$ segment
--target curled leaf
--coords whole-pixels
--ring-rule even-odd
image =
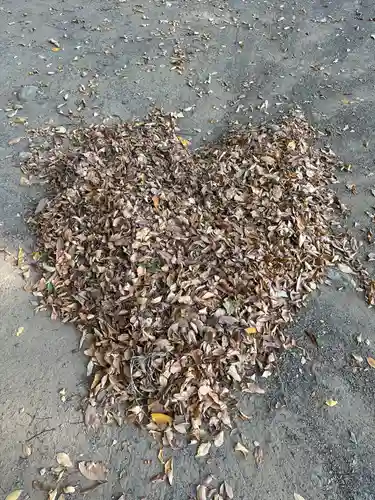
[[[196,457],[202,457],[206,456],[209,452],[211,447],[211,443],[210,442],[207,442],[200,444],[197,450]]]
[[[104,464],[100,462],[79,462],[78,466],[79,470],[83,476],[90,480],[97,481],[105,481],[107,476],[108,471]]]
[[[173,481],[173,458],[171,458],[167,460],[164,467],[164,472],[167,477],[169,484],[172,485]]]
[[[244,456],[246,458],[249,452],[249,451],[242,443],[238,442],[235,447],[234,450],[242,453]]]
[[[159,425],[169,425],[172,423],[173,419],[168,415],[161,413],[152,413],[151,415],[152,421]]]
[[[338,403],[338,401],[331,399],[327,399],[329,400],[326,400],[325,404],[330,407],[333,407],[337,405]]]
[[[159,451],[158,455],[158,459],[160,462],[160,463],[164,465],[165,463],[163,455],[163,451],[162,447]]]

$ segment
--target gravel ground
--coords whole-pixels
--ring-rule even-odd
[[[351,173],[343,172],[336,187],[341,200],[351,209],[346,226],[363,241],[366,254],[374,250],[364,234],[371,228],[373,197],[374,116],[375,10],[368,1],[286,0],[282,3],[246,1],[218,2],[149,1],[144,3],[93,0],[81,6],[71,0],[60,2],[2,0],[0,47],[2,53],[0,109],[0,150],[2,181],[0,188],[0,240],[11,252],[20,244],[26,247],[32,242],[22,218],[26,207],[42,196],[42,186],[21,187],[19,164],[28,147],[22,118],[26,118],[30,127],[46,124],[69,126],[76,124],[144,116],[152,104],[183,113],[181,135],[191,140],[194,147],[220,134],[230,121],[253,122],[270,119],[298,105],[314,125],[324,132],[341,159],[352,166]],[[195,446],[172,451],[175,459],[175,485],[151,484],[149,478],[160,471],[156,443],[130,426],[107,426],[96,433],[88,432],[82,422],[81,401],[86,392],[85,360],[77,348],[77,336],[70,328],[33,313],[29,295],[21,289],[24,284],[8,258],[0,259],[0,333],[2,341],[0,427],[0,489],[2,497],[18,486],[25,488],[32,500],[46,499],[46,493],[31,487],[41,468],[53,465],[57,451],[67,451],[74,460],[102,459],[110,470],[110,480],[85,496],[98,500],[155,498],[183,500],[195,497],[195,486],[210,472],[220,481],[228,480],[238,500],[292,500],[295,492],[307,500],[375,500],[375,481],[373,469],[374,371],[357,369],[351,355],[375,355],[375,318],[350,278],[332,272],[329,285],[322,287],[292,328],[300,347],[279,359],[277,376],[267,381],[267,395],[243,397],[243,411],[251,417],[249,422],[241,422],[222,448],[212,451],[209,459],[194,459]],[[264,451],[264,463],[257,467],[251,453],[246,460],[232,450],[239,437],[252,450],[257,440]],[[22,444],[27,440],[33,452],[28,459],[21,458]],[[333,409],[323,405],[329,397],[339,402]],[[317,348],[306,334],[307,329],[318,337]],[[24,332],[19,338],[14,334],[22,325]],[[60,390],[65,389],[67,401],[62,401]],[[355,341],[359,334],[368,343]]]

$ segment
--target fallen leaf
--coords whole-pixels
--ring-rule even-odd
[[[153,483],[157,483],[164,482],[166,478],[166,474],[164,472],[162,473],[157,474],[152,477],[151,477],[150,481]]]
[[[291,150],[295,150],[296,148],[296,143],[293,139],[292,141],[288,142],[287,147],[287,149]]]
[[[14,145],[19,143],[23,138],[24,137],[18,137],[11,139],[8,141],[8,145]]]
[[[24,251],[22,247],[20,247],[18,248],[17,261],[17,265],[20,269],[21,268],[24,266]]]
[[[27,118],[25,117],[16,117],[13,119],[13,123],[18,124],[25,124],[27,122]]]
[[[370,367],[375,368],[375,359],[371,357],[367,357],[367,361]]]
[[[340,101],[345,105],[351,104],[350,103],[350,101],[346,98],[344,98]]]
[[[62,49],[59,47],[52,47],[52,51],[54,52],[58,52]]]
[[[105,481],[107,476],[108,471],[104,464],[100,462],[79,462],[78,466],[79,470],[83,476],[90,480],[97,481]]]
[[[224,485],[224,490],[228,499],[232,500],[234,497],[233,489],[225,480]]]
[[[47,206],[48,202],[48,198],[42,198],[38,203],[36,208],[35,209],[34,214],[36,215],[43,211],[46,206]]]
[[[257,331],[255,327],[249,327],[245,329],[246,334],[251,335],[253,335],[257,333]]]
[[[23,491],[24,490],[14,490],[14,491],[7,495],[6,499],[4,500],[18,500],[20,497]]]
[[[158,459],[160,462],[160,463],[164,465],[165,463],[163,455],[163,451],[162,447],[159,451],[158,455]]]
[[[265,394],[266,391],[258,385],[250,382],[250,383],[247,384],[246,389],[242,390],[245,392],[253,394]]]
[[[184,137],[178,136],[177,137],[178,139],[184,147],[185,147],[189,146],[190,142],[189,140],[182,138]]]
[[[308,336],[314,346],[319,347],[318,340],[317,341],[317,336],[313,332],[309,330],[305,330],[306,335]]]
[[[356,362],[357,361],[360,365],[363,361],[363,357],[359,355],[352,353],[352,356]]]
[[[58,498],[58,500],[65,500],[65,495],[64,494],[60,494]]]
[[[330,407],[333,407],[337,405],[338,403],[338,401],[331,399],[329,399],[325,401],[325,404]]]
[[[263,463],[264,459],[264,456],[262,448],[258,445],[257,445],[254,450],[254,458],[257,465],[258,466],[259,466]]]
[[[165,463],[164,470],[164,472],[167,477],[169,484],[172,485],[173,481],[173,458],[169,458]]]
[[[59,465],[60,465],[67,468],[72,468],[73,466],[73,465],[70,458],[67,453],[61,452],[57,454],[56,459]]]
[[[24,327],[19,327],[16,332],[15,334],[18,338],[19,337],[23,334],[24,330]]]
[[[23,443],[22,446],[22,458],[27,458],[32,454],[32,450],[30,446],[25,443]]]
[[[153,196],[152,199],[154,206],[155,210],[158,210],[160,199],[158,196]]]
[[[56,490],[58,489],[53,489],[55,490],[50,490],[48,494],[48,500],[55,500],[57,496],[58,491]]]
[[[207,442],[200,444],[197,450],[196,457],[202,457],[206,456],[209,452],[211,447],[211,443],[210,442]]]
[[[198,485],[197,489],[196,500],[207,500],[207,486],[203,485]]]
[[[340,271],[347,274],[355,274],[353,270],[347,265],[342,263],[338,263],[337,266]]]
[[[159,425],[169,425],[172,423],[173,419],[168,415],[161,413],[151,413],[151,415],[152,421]]]
[[[220,431],[217,435],[214,440],[214,445],[218,448],[222,446],[224,442],[224,431]]]
[[[244,456],[246,458],[249,452],[249,451],[246,447],[241,444],[243,443],[238,442],[235,447],[234,450],[242,453]]]
[[[296,493],[294,493],[294,500],[305,500],[304,497],[303,497],[300,495]]]
[[[93,428],[95,431],[100,425],[100,419],[98,414],[97,413],[96,408],[89,404],[86,409],[84,418],[85,420],[85,425],[89,428]]]
[[[65,487],[64,486],[63,492],[68,494],[73,493],[77,490],[76,489],[74,486],[69,486],[69,485]]]

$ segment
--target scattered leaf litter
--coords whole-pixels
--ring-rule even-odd
[[[101,125],[67,131],[63,139],[55,133],[53,146],[48,153],[36,152],[27,164],[27,172],[40,175],[50,185],[50,198],[33,217],[40,253],[43,257],[38,263],[42,275],[33,292],[41,301],[40,309],[50,309],[53,317],[75,324],[82,335],[81,344],[94,365],[90,397],[114,413],[115,403],[126,404],[128,419],[146,425],[154,437],[160,433],[159,425],[149,408],[156,401],[164,425],[182,426],[199,440],[202,422],[213,430],[231,426],[231,414],[235,403],[233,389],[260,393],[249,377],[258,371],[267,377],[272,374],[276,350],[292,348],[295,342],[283,333],[283,327],[289,323],[321,281],[327,266],[340,265],[343,272],[355,272],[356,241],[337,232],[338,206],[336,196],[328,189],[337,160],[331,150],[313,147],[315,133],[303,119],[294,117],[272,127],[235,129],[219,142],[194,153],[187,149],[176,134],[174,117],[156,111],[143,122],[124,123],[110,126]],[[166,445],[173,441],[173,431],[169,427],[165,436]],[[49,130],[34,132],[49,135]]]

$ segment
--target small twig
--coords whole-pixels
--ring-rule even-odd
[[[26,440],[25,442],[28,442],[39,436],[48,432],[51,432],[56,430],[56,428],[51,428],[49,429],[45,429],[35,434]]]

